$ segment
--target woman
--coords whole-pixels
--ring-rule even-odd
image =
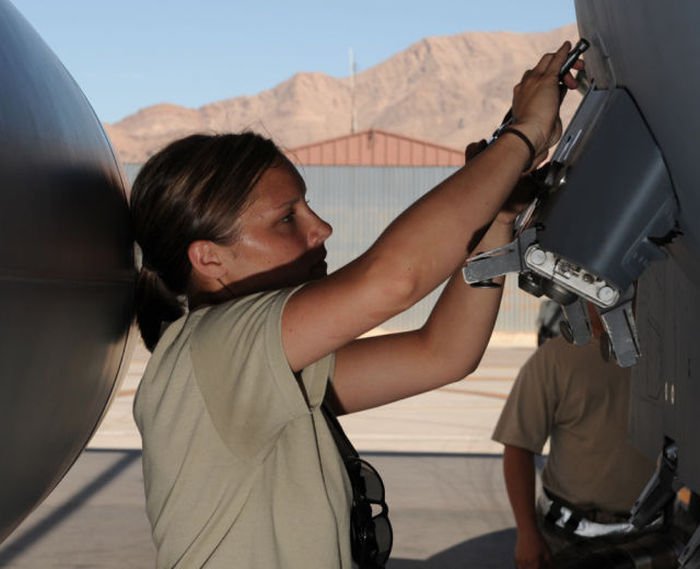
[[[568,42],[557,53],[545,55],[514,90],[512,130],[401,214],[364,255],[327,277],[324,244],[332,230],[306,203],[304,182],[294,167],[271,142],[252,134],[210,136],[197,135],[175,142],[150,159],[133,185],[132,204],[135,233],[144,257],[138,288],[138,320],[146,345],[154,351],[136,397],[134,413],[143,437],[147,508],[158,552],[158,567],[323,568],[352,566],[349,529],[352,492],[342,458],[320,405],[325,399],[338,414],[358,411],[414,395],[460,379],[476,369],[490,336],[501,297],[500,289],[471,289],[461,279],[460,268],[475,242],[482,251],[502,245],[511,239],[513,214],[500,210],[523,172],[540,162],[560,133],[558,72],[569,48]],[[423,329],[361,340],[355,339],[416,302],[453,274]],[[182,317],[182,300],[190,310]]]

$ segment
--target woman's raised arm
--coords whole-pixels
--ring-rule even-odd
[[[470,243],[477,233],[494,219],[531,159],[530,149],[517,135],[503,135],[478,156],[422,197],[395,220],[365,254],[326,278],[308,284],[290,298],[283,314],[282,331],[284,349],[291,367],[295,371],[348,344],[360,335],[414,304],[462,266]],[[537,157],[544,158],[557,128],[560,98],[557,74],[570,46],[567,41],[556,53],[545,55],[533,70],[526,72],[520,84],[515,87],[513,105],[514,127],[527,137],[535,147]],[[498,303],[496,299],[492,311],[494,318]],[[483,327],[483,322],[476,321],[475,326]]]

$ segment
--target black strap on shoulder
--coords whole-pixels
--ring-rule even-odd
[[[332,410],[331,410],[326,401],[321,404],[321,409],[340,454],[344,461],[351,458],[356,458],[360,456],[348,438]]]

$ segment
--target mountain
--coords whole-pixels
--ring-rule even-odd
[[[375,128],[461,149],[468,141],[487,137],[499,123],[510,105],[513,85],[517,83],[525,69],[534,66],[542,53],[556,49],[565,39],[575,41],[577,32],[574,24],[543,33],[471,32],[450,36],[426,38],[377,65],[357,74],[355,80],[356,130]],[[285,149],[350,133],[352,98],[350,78],[337,78],[321,73],[299,73],[275,87],[253,96],[242,96],[216,102],[194,109],[168,104],[150,106],[105,127],[123,162],[142,162],[169,141],[193,132],[219,132],[251,129],[271,136]],[[562,115],[565,120],[570,117],[581,97],[571,93],[565,101]]]

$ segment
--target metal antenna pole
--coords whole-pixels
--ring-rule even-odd
[[[349,48],[349,53],[350,74],[351,96],[351,134],[355,133],[357,128],[356,119],[355,92],[355,83],[356,65],[353,48]]]

